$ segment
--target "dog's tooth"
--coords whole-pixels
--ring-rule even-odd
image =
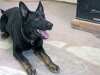
[[[40,31],[38,30],[37,30],[38,32]]]
[[[41,33],[40,30],[36,30],[40,33]]]

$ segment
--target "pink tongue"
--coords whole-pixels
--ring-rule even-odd
[[[49,38],[49,35],[46,31],[40,30],[41,33],[44,38],[47,39]]]

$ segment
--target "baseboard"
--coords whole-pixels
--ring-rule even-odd
[[[74,21],[73,19],[71,23],[72,27],[73,28],[85,31],[95,34],[98,34],[99,36],[100,32],[100,24],[98,24],[90,22],[80,20],[76,19],[74,19]]]

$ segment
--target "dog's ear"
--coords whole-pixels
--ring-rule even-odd
[[[23,20],[26,20],[28,16],[29,10],[26,5],[22,2],[20,0],[19,7],[21,16]]]
[[[42,4],[40,0],[39,3],[39,4],[36,10],[36,11],[40,11],[44,13],[44,9]]]

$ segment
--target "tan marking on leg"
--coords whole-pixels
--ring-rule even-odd
[[[49,56],[43,53],[42,52],[40,56],[37,52],[37,56],[42,60],[44,61],[42,62],[45,62],[48,66],[53,67],[55,67],[55,65],[52,61]]]
[[[55,73],[59,73],[60,71],[60,70],[59,66],[58,66],[52,62],[52,61],[48,55],[42,52],[40,53],[36,53],[36,54],[40,59],[44,61],[49,68],[51,72]]]
[[[26,70],[30,67],[28,66],[23,62],[21,62],[23,66]]]

